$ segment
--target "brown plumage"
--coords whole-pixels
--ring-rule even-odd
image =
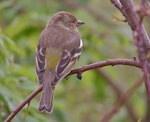
[[[39,42],[37,47],[36,56],[36,71],[39,82],[39,83],[43,85],[42,95],[41,97],[39,109],[41,111],[52,112],[52,107],[53,95],[55,87],[55,85],[69,73],[81,54],[82,48],[82,42],[81,37],[77,29],[77,27],[85,23],[76,19],[73,15],[68,12],[60,11],[62,12],[57,12],[52,18],[42,32],[40,36]]]

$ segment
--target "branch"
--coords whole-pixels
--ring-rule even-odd
[[[117,84],[117,81],[112,80],[112,78],[108,76],[108,74],[103,71],[104,70],[98,69],[96,70],[99,75],[104,78],[106,83],[108,83],[111,87],[116,93],[118,97],[120,97],[125,94],[124,91],[123,86],[121,84]],[[127,110],[128,114],[131,119],[132,122],[137,122],[138,118],[137,115],[136,115],[132,105],[131,105],[129,100],[126,100],[125,99],[124,104]],[[115,114],[114,112],[111,117]],[[106,116],[105,114],[104,116]]]
[[[139,59],[142,64],[142,69],[145,83],[146,91],[147,91],[148,107],[150,106],[150,76],[149,78],[150,72],[150,40],[148,35],[142,22],[144,17],[149,11],[149,6],[147,9],[146,4],[146,2],[149,2],[145,0],[141,0],[141,5],[139,11],[137,11],[133,2],[133,0],[120,0],[122,7],[121,9],[117,7],[123,14],[126,18],[127,21],[133,32],[134,42],[137,48],[138,55]],[[148,116],[147,117],[150,115],[150,108],[148,108],[147,113]],[[110,0],[113,1],[117,1],[115,0]],[[115,3],[114,5],[116,6]],[[149,16],[149,13],[148,14]]]
[[[141,63],[139,61],[127,59],[108,59],[110,60],[103,61],[96,63],[91,64],[83,66],[80,68],[75,69],[70,72],[67,76],[69,76],[73,74],[81,74],[81,73],[89,70],[98,68],[110,65],[114,66],[115,65],[127,65],[134,66],[140,68],[141,68]],[[10,122],[21,109],[28,103],[40,92],[41,92],[42,88],[42,85],[40,85],[37,89],[30,94],[21,104],[17,106],[13,112],[6,118],[5,122]]]
[[[105,61],[103,61],[87,65],[83,66],[80,68],[75,69],[70,72],[67,76],[74,74],[77,74],[75,73],[80,74],[81,74],[81,73],[86,71],[89,70],[98,68],[110,65],[112,66],[117,65],[127,65],[134,66],[140,68],[142,67],[140,62],[135,60],[127,59],[108,59]]]
[[[37,89],[30,94],[21,104],[17,106],[13,112],[8,116],[4,122],[10,122],[21,109],[28,103],[30,103],[30,102],[42,89],[42,85],[40,85]]]
[[[119,0],[110,0],[119,11],[126,17],[127,21],[129,24],[132,30],[132,31],[136,31],[136,30],[138,27],[140,22],[140,18],[136,12],[136,9],[132,0],[120,0],[120,3]],[[143,23],[141,29],[142,35],[139,36],[142,36],[143,40],[145,44],[145,47],[149,49],[150,47],[150,40],[146,31],[143,25]]]
[[[119,12],[123,12],[122,13],[125,17],[123,10],[122,11],[122,6],[119,0],[110,0],[112,4],[114,4],[115,7],[119,10],[121,11]]]
[[[110,110],[110,111],[107,112],[101,120],[100,122],[109,122],[109,121],[112,117],[119,109],[129,98],[135,91],[138,87],[140,87],[142,83],[144,78],[142,77],[139,81],[135,82],[135,83],[129,90],[128,89],[126,93],[122,94],[115,104]]]

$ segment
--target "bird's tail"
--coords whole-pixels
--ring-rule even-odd
[[[52,112],[53,108],[53,104],[52,106],[53,102],[53,95],[54,89],[50,88],[46,88],[48,89],[43,89],[42,95],[41,98],[39,107],[39,111],[43,111],[41,112],[45,111],[48,112]]]
[[[54,75],[52,72],[48,74],[46,78],[45,76],[43,83],[43,87],[42,94],[39,107],[39,111],[43,112],[44,111],[48,112],[52,112],[53,108],[53,100],[54,88],[55,90],[54,86],[52,86],[50,81],[52,81],[54,77]]]

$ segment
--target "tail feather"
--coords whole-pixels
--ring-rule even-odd
[[[42,94],[39,107],[39,111],[43,112],[44,111],[48,112],[52,112],[53,108],[53,95],[54,89],[51,87],[47,87],[45,90],[44,88]]]
[[[43,82],[43,86],[41,100],[40,99],[39,111],[43,112],[44,111],[49,112],[51,113],[53,109],[53,96],[56,83],[59,83],[57,82],[61,79],[60,78],[56,78],[55,71],[53,70],[46,70],[44,74]]]
[[[48,112],[52,112],[53,108],[53,96],[55,87],[53,84],[53,87],[51,82],[53,81],[53,80],[55,76],[55,72],[52,70],[48,71],[50,70],[46,70],[44,74],[43,85],[42,95],[41,98],[39,107],[39,111],[43,112],[44,111]]]

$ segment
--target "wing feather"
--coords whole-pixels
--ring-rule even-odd
[[[39,44],[37,47],[36,54],[36,71],[38,79],[40,84],[43,82],[43,74],[45,70],[46,65],[45,58],[46,48],[42,48]]]
[[[75,48],[70,51],[66,50],[63,51],[61,58],[59,62],[56,67],[55,71],[57,75],[55,77],[52,83],[52,85],[56,85],[58,81],[59,81],[63,78],[69,73],[70,73],[71,70],[74,65],[79,58],[82,50],[82,47],[78,47],[80,48]]]

